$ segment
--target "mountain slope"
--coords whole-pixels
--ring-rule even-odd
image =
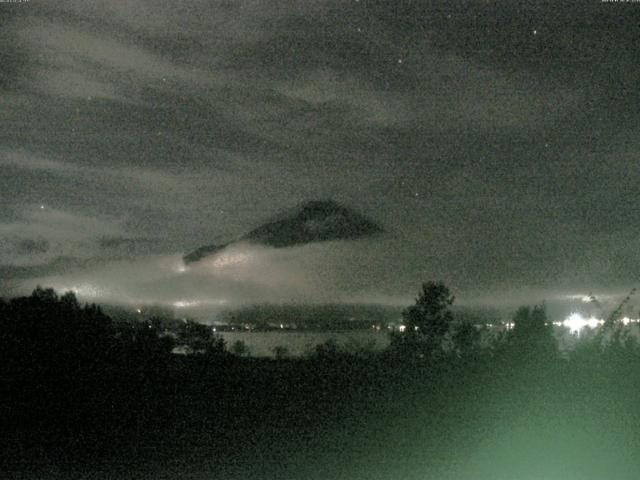
[[[347,207],[330,200],[321,201],[315,200],[306,202],[291,210],[275,217],[269,221],[245,234],[235,241],[246,241],[257,244],[278,248],[282,248],[316,242],[336,240],[349,240],[369,236],[383,232],[382,228],[371,220]],[[230,242],[219,245],[206,245],[184,256],[184,262],[189,263],[195,262],[205,257],[216,253],[234,242]]]

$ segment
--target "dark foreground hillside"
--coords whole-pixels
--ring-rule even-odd
[[[171,354],[168,341],[146,324],[135,327],[115,325],[95,307],[81,307],[70,298],[59,298],[41,291],[33,296],[2,304],[2,450],[2,478],[173,479],[415,479],[636,479],[640,473],[640,357],[636,345],[619,343],[604,349],[588,341],[566,359],[545,348],[529,349],[507,341],[488,350],[425,358],[396,351],[378,355],[348,355],[327,346],[311,358],[271,360],[234,357],[215,347],[187,357]]]

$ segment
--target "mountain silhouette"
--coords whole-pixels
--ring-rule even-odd
[[[209,245],[203,246],[184,256],[185,263],[191,263],[213,254],[238,241],[246,241],[256,244],[270,246],[276,248],[282,248],[310,243],[337,240],[348,240],[360,238],[383,232],[382,228],[371,220],[347,207],[330,200],[316,200],[305,202],[293,209],[280,214],[234,241],[217,245]]]

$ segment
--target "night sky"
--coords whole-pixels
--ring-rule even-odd
[[[640,258],[640,160],[640,3],[588,1],[576,2],[481,2],[273,0],[168,2],[160,1],[34,0],[0,5],[0,295],[21,292],[39,283],[61,289],[74,288],[83,297],[105,301],[225,304],[291,300],[401,302],[412,298],[423,280],[443,279],[462,300],[488,302],[604,291],[624,293],[637,284]],[[181,256],[203,245],[237,239],[280,212],[312,199],[331,199],[367,216],[386,230],[376,237],[276,249],[240,243],[207,264],[184,268]]]

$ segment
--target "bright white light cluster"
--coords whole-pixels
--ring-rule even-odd
[[[625,326],[628,325],[630,323],[636,323],[639,321],[635,319],[631,319],[628,317],[624,317],[620,320]]]
[[[573,313],[563,321],[558,323],[563,326],[569,329],[571,333],[579,333],[583,328],[588,327],[594,329],[605,322],[594,317],[586,318],[578,313]]]
[[[581,330],[586,327],[593,329],[599,327],[606,322],[602,319],[598,319],[594,317],[589,317],[587,318],[578,313],[573,313],[563,321],[559,322],[554,322],[554,325],[568,328],[571,333],[580,333]],[[638,323],[638,319],[632,319],[628,317],[624,317],[619,320],[625,327],[631,323]]]

